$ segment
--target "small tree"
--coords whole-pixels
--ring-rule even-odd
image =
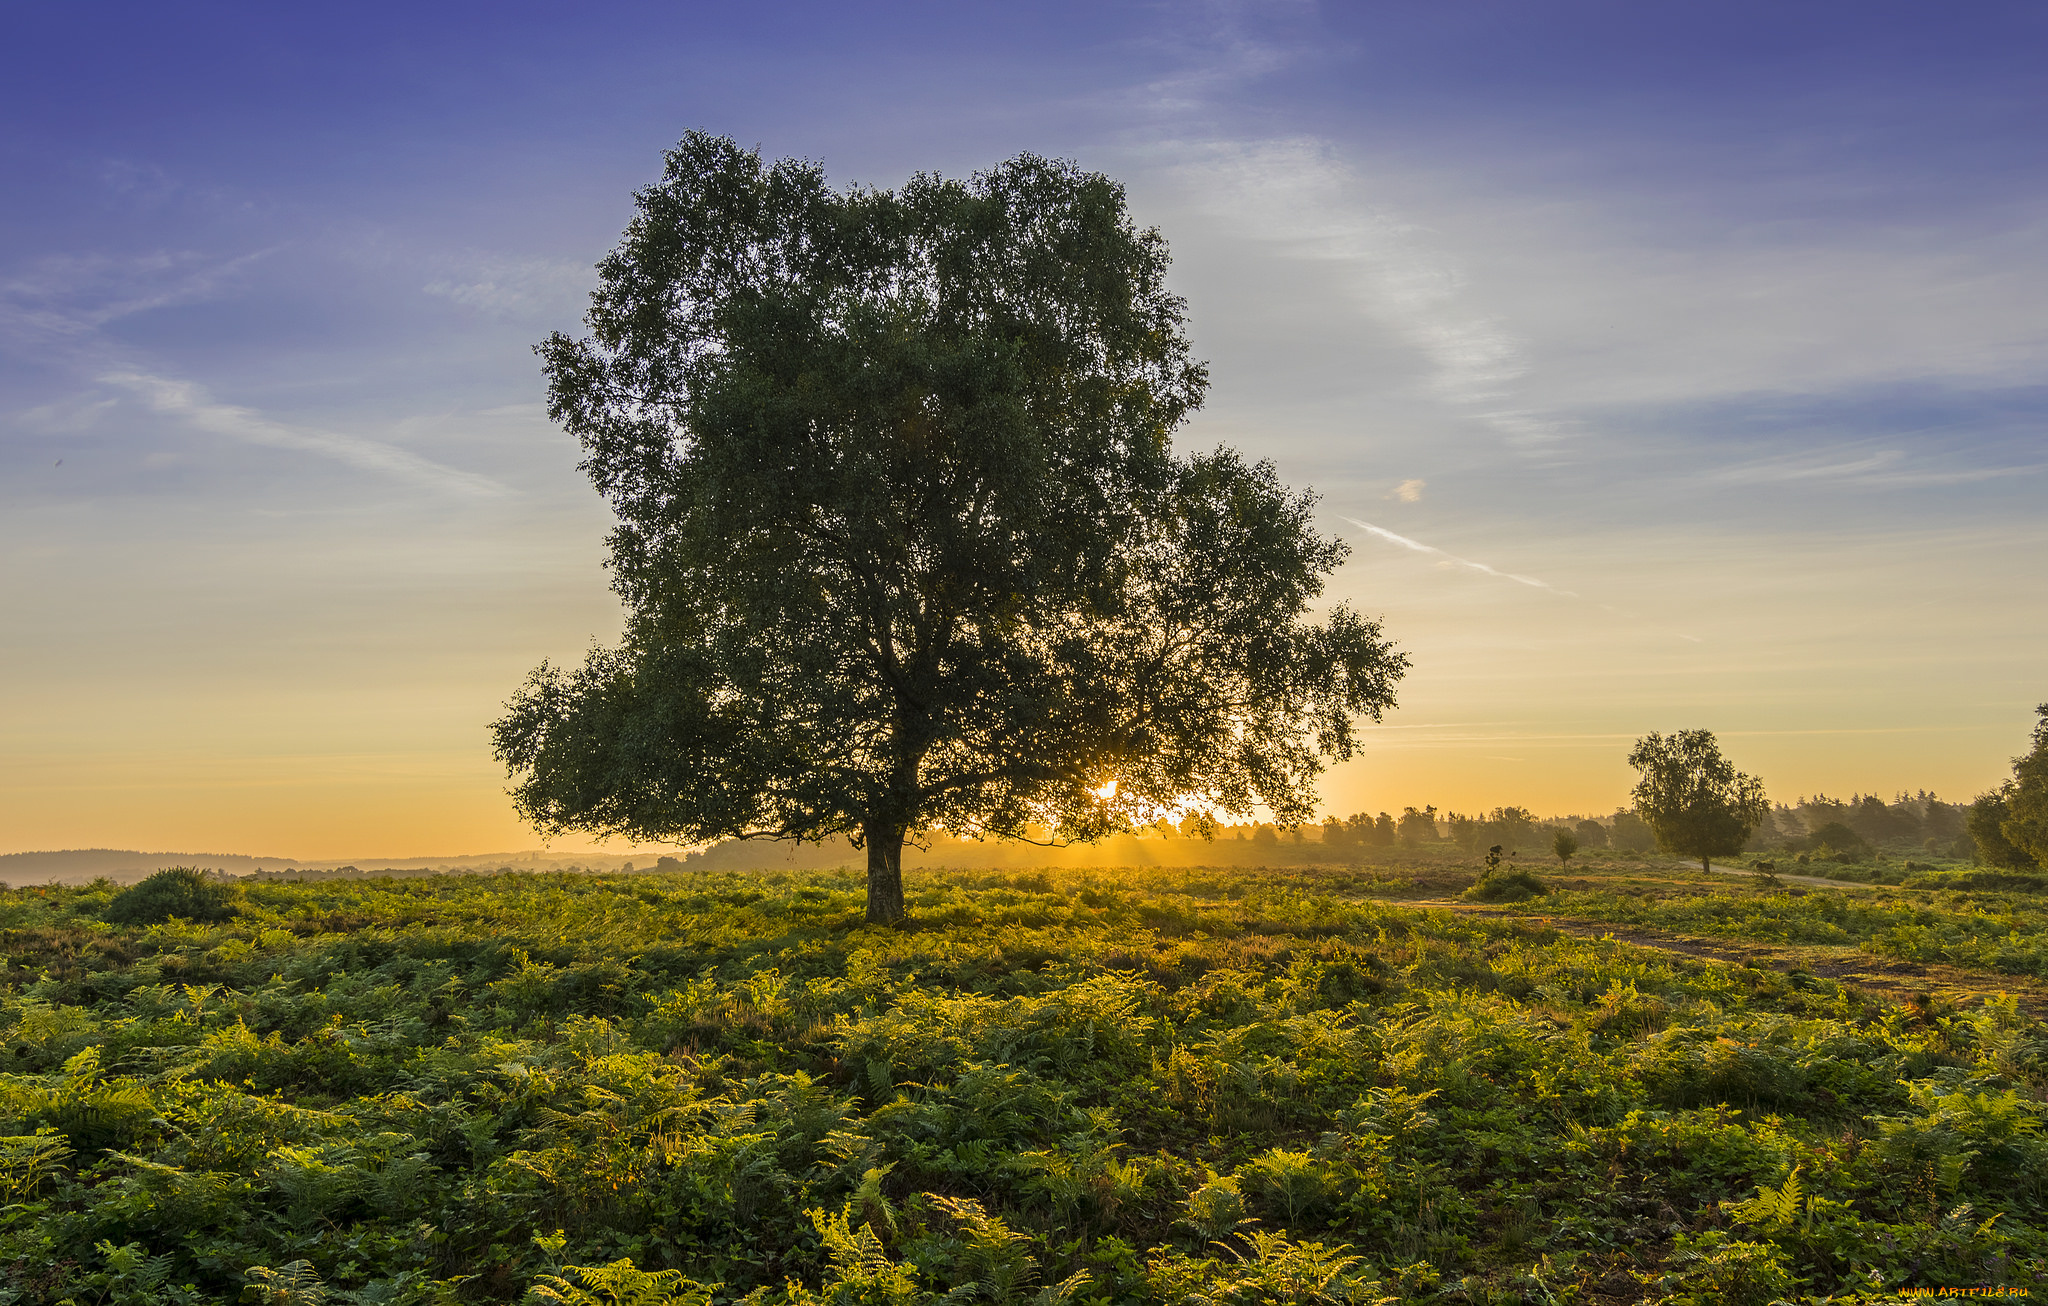
[[[1663,851],[1701,859],[1703,869],[1711,869],[1711,856],[1739,854],[1753,829],[1768,815],[1769,809],[1761,780],[1738,772],[1721,755],[1712,732],[1692,729],[1667,736],[1653,733],[1637,741],[1627,760],[1641,776],[1632,793],[1636,808]]]
[[[1568,830],[1560,828],[1555,833],[1552,843],[1552,850],[1563,865],[1567,865],[1579,849],[1579,843],[1576,837]]]
[[[1174,810],[1243,814],[1262,807],[1288,826],[1309,818],[1322,766],[1353,754],[1359,716],[1380,717],[1406,664],[1371,620],[1315,601],[1347,548],[1315,531],[1312,501],[1228,450],[1183,456],[1173,437],[1204,397],[1206,370],[1191,355],[1162,237],[1130,223],[1121,187],[1107,177],[1026,154],[964,182],[920,174],[898,190],[831,190],[815,164],[764,161],[727,139],[692,133],[678,145],[599,275],[584,340],[557,335],[542,344],[551,415],[584,444],[586,471],[617,517],[608,563],[628,613],[624,642],[571,672],[543,665],[493,728],[519,811],[538,828],[677,841],[848,836],[866,849],[869,920],[903,920],[902,846],[931,834],[1082,841],[1139,828]]]

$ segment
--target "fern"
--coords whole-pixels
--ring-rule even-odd
[[[292,1261],[276,1269],[259,1265],[247,1267],[246,1274],[245,1300],[253,1299],[260,1306],[322,1306],[327,1300],[327,1290],[309,1262],[302,1259]]]
[[[1738,1202],[1722,1202],[1723,1206],[1735,1220],[1768,1228],[1788,1228],[1795,1224],[1803,1213],[1809,1226],[1814,1210],[1813,1198],[1808,1197],[1802,1202],[1803,1192],[1799,1178],[1801,1167],[1795,1166],[1787,1176],[1782,1186],[1776,1189],[1760,1186],[1756,1197]]]
[[[74,1154],[62,1133],[46,1125],[31,1135],[0,1137],[0,1195],[10,1202],[28,1200],[37,1195],[45,1181],[60,1172],[66,1159]]]
[[[562,1306],[709,1306],[717,1284],[706,1285],[687,1278],[677,1270],[641,1271],[628,1257],[602,1267],[564,1267],[562,1275],[544,1275],[528,1290],[527,1303],[558,1303]]]
[[[1321,1202],[1327,1190],[1320,1168],[1314,1158],[1306,1152],[1272,1148],[1247,1162],[1240,1172],[1263,1196],[1269,1206],[1269,1215],[1275,1207],[1287,1220],[1290,1226],[1297,1224],[1302,1216]]]

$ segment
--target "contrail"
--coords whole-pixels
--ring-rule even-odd
[[[1564,590],[1534,577],[1502,571],[1488,565],[1460,557],[1443,550],[1400,535],[1381,527],[1349,517],[1340,517],[1346,522],[1384,540],[1409,550],[1437,557],[1463,568],[1567,597],[1581,598],[1577,593]]]
[[[255,444],[302,451],[428,487],[472,497],[497,497],[509,493],[508,488],[488,478],[440,464],[388,444],[337,433],[286,426],[247,408],[214,402],[203,388],[193,383],[142,372],[114,372],[99,379],[137,394],[155,411],[180,418],[196,428]]]

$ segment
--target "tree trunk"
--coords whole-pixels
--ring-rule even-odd
[[[870,822],[863,829],[868,857],[866,921],[871,924],[895,925],[907,919],[901,868],[901,853],[905,831],[899,826]]]
[[[1710,854],[1702,854],[1702,862],[1703,872],[1711,873]]]

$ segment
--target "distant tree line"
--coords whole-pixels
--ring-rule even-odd
[[[1776,806],[1752,835],[1749,846],[1752,851],[1806,852],[1819,856],[1844,855],[1861,860],[1882,852],[1908,857],[1919,854],[1968,860],[1977,854],[1966,827],[1970,805],[1945,802],[1925,789],[1914,794],[1900,793],[1888,802],[1879,796],[1857,794],[1846,800],[1820,794]]]

